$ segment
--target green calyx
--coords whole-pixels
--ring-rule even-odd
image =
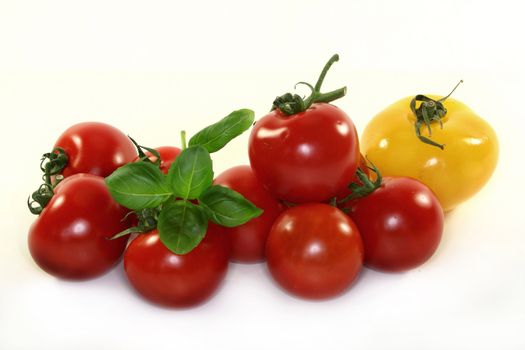
[[[68,161],[68,157],[65,151],[61,148],[57,146],[52,152],[43,154],[41,160],[40,167],[43,173],[42,179],[44,182],[36,191],[32,193],[27,202],[28,207],[31,213],[35,215],[39,215],[54,195],[54,189],[63,178],[60,174],[67,165]]]
[[[373,183],[362,169],[357,168],[356,173],[357,179],[358,177],[358,182],[353,182],[348,185],[348,187],[353,192],[344,198],[337,202],[339,205],[349,201],[364,197],[372,193],[376,190],[381,187],[382,183],[382,176],[376,166],[370,162],[370,166],[367,166],[367,168],[372,171],[376,174],[376,179]]]
[[[306,85],[311,90],[311,94],[306,98],[300,96],[296,94],[287,93],[281,96],[278,96],[274,101],[271,110],[279,109],[282,112],[287,115],[293,115],[304,111],[311,107],[315,103],[329,103],[346,95],[347,88],[343,87],[327,93],[321,93],[320,90],[325,77],[332,64],[339,60],[339,56],[335,53],[329,60],[324,67],[319,77],[315,87],[306,82],[300,82],[295,85]]]
[[[438,100],[435,100],[421,94],[417,95],[411,100],[410,107],[416,118],[416,120],[414,124],[416,135],[422,142],[439,148],[443,150],[445,146],[444,144],[440,144],[422,135],[421,134],[421,129],[424,125],[427,129],[430,137],[432,136],[431,123],[436,122],[440,123],[440,128],[443,129],[443,125],[442,118],[446,115],[447,111],[443,103],[447,99],[449,98],[456,89],[464,80],[460,80],[451,92],[446,96]],[[421,104],[416,109],[416,103],[421,101]]]

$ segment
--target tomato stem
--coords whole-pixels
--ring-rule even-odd
[[[464,80],[460,80],[448,95],[438,100],[431,99],[431,98],[421,94],[415,96],[410,103],[410,107],[413,113],[416,117],[416,120],[414,124],[416,136],[424,143],[437,147],[443,150],[445,146],[444,144],[440,144],[430,139],[432,135],[431,124],[433,122],[437,122],[440,124],[440,128],[443,129],[443,125],[442,118],[446,115],[447,111],[443,103],[447,99],[448,99],[457,88]],[[426,137],[421,134],[421,129],[424,125],[427,129],[430,137]],[[416,103],[421,101],[421,104],[416,109]]]
[[[321,93],[320,90],[325,77],[328,71],[333,64],[339,60],[339,56],[335,53],[325,65],[316,83],[315,87],[308,83],[302,82],[297,83],[296,86],[300,84],[305,85],[311,90],[311,94],[306,99],[296,94],[287,93],[276,98],[273,103],[272,110],[278,109],[287,115],[293,115],[304,111],[311,107],[315,103],[329,103],[346,95],[347,88],[343,87],[327,93]]]
[[[42,175],[42,179],[44,182],[39,188],[28,197],[27,204],[31,213],[35,215],[39,215],[54,195],[54,189],[63,178],[60,174],[67,165],[68,161],[68,157],[64,149],[57,147],[51,152],[43,154],[41,159],[40,168],[44,174]],[[55,177],[53,182],[53,176]]]
[[[382,175],[374,164],[369,161],[370,165],[368,168],[376,174],[376,179],[373,183],[362,169],[357,168],[356,175],[359,181],[351,183],[347,186],[353,192],[341,200],[337,202],[338,206],[346,202],[350,201],[367,196],[382,186]]]

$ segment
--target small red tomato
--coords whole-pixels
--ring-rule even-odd
[[[227,271],[229,256],[229,246],[227,238],[219,227],[210,223],[206,235],[196,248],[184,255],[179,255],[168,250],[160,240],[157,230],[137,236],[129,245],[124,256],[124,266],[128,279],[134,288],[145,298],[160,305],[171,307],[187,307],[194,306],[205,301],[217,290]]]
[[[116,128],[107,124],[96,122],[83,122],[75,125],[67,129],[56,141],[55,146],[64,149],[68,157],[68,163],[61,173],[65,177],[80,173],[87,173],[104,177],[108,176],[119,167],[132,161],[138,156],[134,145],[126,135]]]
[[[175,160],[180,153],[181,153],[181,149],[171,146],[162,146],[154,149],[159,153],[161,160],[160,166],[159,167],[161,171],[165,174],[167,174],[171,165]],[[157,160],[157,157],[153,155],[149,152],[144,152],[153,163]],[[138,161],[138,158],[134,159]]]
[[[401,271],[417,267],[429,259],[438,247],[442,235],[444,218],[443,211],[437,199],[430,189],[422,183],[412,178],[400,177],[383,178],[382,185],[372,193],[353,202],[349,214],[356,224],[362,237],[365,250],[365,265],[375,269],[385,271]]]
[[[350,118],[338,107],[325,103],[314,103],[308,110],[292,115],[286,115],[277,108],[255,123],[252,129],[249,141],[249,155],[251,167],[258,178],[269,191],[277,198],[294,203],[319,202],[326,201],[343,191],[355,174],[360,154],[356,130]]]
[[[263,210],[263,214],[240,226],[229,228],[223,228],[230,239],[232,251],[231,258],[234,261],[246,263],[251,263],[263,261],[265,257],[265,250],[266,240],[273,223],[284,208],[279,201],[270,195],[255,176],[250,166],[244,165],[231,168],[222,173],[214,180],[214,184],[224,186],[233,189],[241,194],[259,208]]]
[[[98,276],[108,271],[118,261],[124,250],[127,239],[124,237],[114,240],[107,239],[129,227],[128,223],[122,221],[128,211],[113,200],[102,178],[97,176],[86,174],[77,174],[62,181],[55,190],[55,194],[30,229],[28,239],[30,253],[37,264],[48,273],[57,277],[67,279],[86,279]]]
[[[363,263],[363,248],[360,235],[352,220],[340,210],[332,206],[325,204],[306,204],[292,207],[283,212],[274,224],[268,237],[266,250],[268,267],[273,277],[283,288],[296,295],[307,298],[316,299],[328,298],[339,294],[348,288],[358,275]]]

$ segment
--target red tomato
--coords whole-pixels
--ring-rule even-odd
[[[276,281],[289,292],[305,298],[318,299],[331,297],[341,293],[350,286],[357,276],[362,266],[364,253],[360,235],[354,223],[341,210],[326,204],[315,203],[296,206],[288,209],[276,220],[268,237],[266,251],[269,270]]]
[[[310,108],[303,112],[288,116],[278,109],[274,110],[257,122],[252,129],[249,142],[249,157],[253,171],[266,188],[276,197],[292,203],[319,202],[328,200],[343,191],[354,176],[360,156],[357,134],[354,125],[348,116],[340,109],[330,104],[322,103],[314,103]]]
[[[157,230],[137,236],[129,245],[124,256],[124,266],[129,281],[138,292],[147,299],[155,303],[170,307],[190,307],[205,301],[217,290],[227,271],[229,256],[229,247],[227,237],[220,230],[221,228],[210,223],[206,235],[199,245],[190,252],[184,255],[175,254],[168,250],[160,240]]]
[[[264,210],[263,214],[242,225],[231,228],[224,228],[224,230],[229,236],[232,250],[231,259],[238,262],[250,263],[263,261],[265,257],[265,246],[267,237],[274,221],[284,208],[280,203],[266,191],[260,182],[255,176],[250,166],[242,165],[227,170],[221,174],[214,180],[214,184],[221,185],[233,189],[241,194],[259,208]]]
[[[164,174],[167,174],[171,165],[175,160],[180,153],[181,153],[181,149],[176,147],[168,146],[162,146],[154,149],[160,153],[161,162],[159,167]],[[155,162],[157,158],[149,152],[144,152],[152,162]],[[134,159],[138,161],[138,158]]]
[[[86,279],[98,276],[106,272],[118,261],[124,250],[127,241],[125,237],[114,240],[107,239],[129,227],[128,223],[122,221],[127,211],[113,200],[102,178],[97,176],[86,174],[77,174],[66,179],[59,184],[55,190],[55,194],[30,229],[28,239],[30,253],[35,261],[43,270],[57,277],[67,279]]]
[[[370,194],[355,201],[349,214],[356,224],[361,234],[365,250],[365,264],[372,268],[385,271],[401,271],[417,267],[429,259],[437,249],[442,234],[444,217],[442,209],[437,199],[430,189],[422,183],[412,178],[401,177],[383,178],[382,186]]]
[[[67,129],[57,140],[55,146],[63,148],[67,154],[69,159],[67,166],[63,169],[62,174],[65,177],[80,173],[87,173],[104,177],[108,176],[115,170],[121,166],[132,161],[138,156],[135,147],[126,135],[116,128],[107,124],[95,122],[83,122],[75,125]]]

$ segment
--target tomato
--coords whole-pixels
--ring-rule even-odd
[[[337,208],[326,204],[315,203],[292,207],[283,212],[274,224],[268,237],[266,249],[268,268],[274,278],[283,288],[296,295],[307,298],[316,299],[328,298],[339,294],[348,288],[357,276],[362,266],[364,253],[361,238],[355,225],[351,219]]]
[[[184,255],[177,255],[168,250],[160,240],[157,229],[145,234],[140,234],[132,241],[126,250],[124,258],[124,267],[129,281],[136,290],[145,298],[160,305],[171,307],[187,307],[194,306],[205,301],[215,292],[226,275],[229,258],[229,246],[227,238],[219,227],[210,223],[206,235],[196,248]]]
[[[438,247],[442,235],[444,218],[443,211],[436,197],[428,187],[415,179],[403,177],[383,178],[382,184],[376,190],[364,197],[358,199],[353,202],[349,214],[357,226],[363,241],[365,253],[365,265],[375,269],[385,271],[401,271],[417,267],[429,259]]]
[[[241,194],[256,206],[264,211],[259,217],[255,218],[240,226],[229,228],[224,228],[224,230],[229,236],[232,250],[231,257],[233,261],[248,263],[264,261],[265,255],[265,251],[266,239],[274,221],[284,208],[280,203],[266,191],[260,182],[255,176],[250,166],[244,165],[231,168],[223,172],[214,180],[214,184],[221,185],[233,189]]]
[[[108,271],[118,261],[124,250],[127,239],[121,238],[114,240],[107,239],[128,228],[129,224],[123,220],[127,211],[113,200],[106,186],[102,177],[86,174],[77,174],[62,181],[55,189],[55,194],[31,227],[29,231],[28,241],[30,253],[37,264],[48,273],[57,277],[67,279],[86,279],[98,276]]]
[[[249,141],[249,155],[251,167],[256,175],[266,188],[277,198],[293,203],[320,202],[328,200],[343,191],[354,176],[360,156],[357,133],[353,123],[343,111],[333,105],[324,103],[315,103],[306,111],[289,116],[276,109],[258,121],[252,129]]]
[[[168,146],[162,146],[154,149],[159,153],[161,160],[160,166],[159,167],[164,174],[167,174],[171,165],[175,160],[180,153],[181,153],[181,149],[176,147]],[[145,153],[152,162],[156,161],[157,157],[148,152]],[[138,161],[138,158],[134,159]]]
[[[83,122],[75,125],[67,129],[58,139],[55,144],[55,148],[60,147],[64,149],[69,158],[67,166],[63,169],[62,174],[65,177],[80,173],[87,173],[104,177],[108,176],[116,169],[125,164],[133,161],[138,156],[135,147],[126,135],[116,128],[107,124],[96,122]]]
[[[496,166],[498,155],[498,143],[496,135],[491,126],[464,104],[454,99],[447,99],[442,102],[447,112],[441,119],[443,126],[442,130],[438,121],[430,123],[431,137],[425,125],[421,129],[421,134],[434,142],[445,145],[443,149],[420,142],[414,131],[415,116],[410,106],[413,95],[396,102],[374,117],[366,127],[361,139],[361,150],[384,176],[406,176],[418,179],[432,189],[445,211],[449,211],[478,192],[490,178]],[[435,96],[428,96],[436,101],[441,97]]]

